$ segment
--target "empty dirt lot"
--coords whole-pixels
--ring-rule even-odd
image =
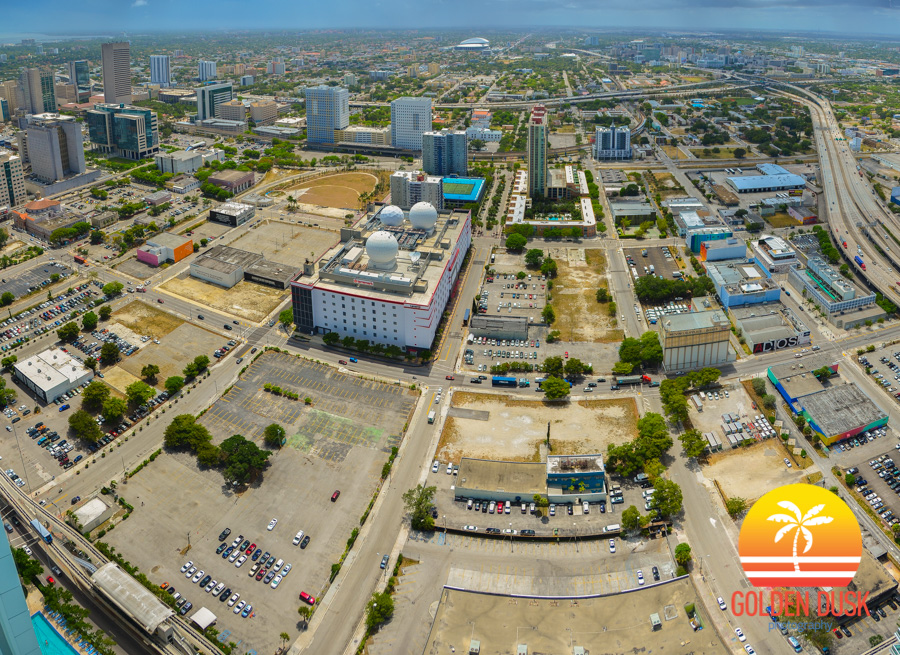
[[[340,234],[337,229],[333,230],[301,226],[292,223],[272,221],[265,221],[227,245],[232,247],[260,254],[272,261],[296,265],[306,258],[317,259],[340,240]]]
[[[142,301],[134,301],[114,311],[112,321],[123,325],[139,335],[147,335],[157,338],[161,338],[173,331],[183,324],[183,320]]]
[[[600,249],[551,248],[545,254],[553,257],[559,267],[551,302],[557,318],[551,329],[560,331],[561,340],[569,342],[593,342],[622,341],[622,331],[614,327],[615,319],[607,314],[608,304],[596,302],[596,289],[600,287],[607,288],[606,271],[607,260]]]
[[[801,471],[794,467],[789,469],[783,462],[784,452],[775,440],[768,440],[749,447],[714,454],[709,457],[708,464],[703,467],[703,474],[710,483],[715,479],[728,497],[741,497],[751,503],[769,491],[783,485],[807,482],[806,476],[818,470],[815,466]]]
[[[140,377],[141,369],[148,364],[156,364],[161,369],[157,377],[157,387],[162,389],[166,378],[177,375],[181,377],[184,366],[198,355],[205,354],[214,362],[213,353],[217,347],[224,345],[229,340],[191,323],[183,323],[166,337],[160,339],[161,344],[148,343],[132,356],[123,359],[117,366],[132,376]]]
[[[241,280],[232,288],[228,289],[190,277],[189,272],[186,271],[164,283],[160,288],[180,297],[247,320],[258,322],[264,319],[286,296],[289,292]]]
[[[318,178],[310,182],[287,188],[284,191],[295,198],[300,203],[355,210],[358,206],[360,194],[372,192],[378,182],[378,178],[375,174],[367,172],[353,172]]]
[[[463,457],[510,461],[544,461],[541,455],[549,421],[551,442],[554,454],[582,454],[605,453],[609,445],[629,441],[636,436],[637,407],[633,399],[587,400],[563,403],[518,400],[501,395],[458,392],[453,394],[450,414],[445,423],[435,457],[443,461],[458,462]]]

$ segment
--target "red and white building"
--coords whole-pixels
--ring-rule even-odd
[[[317,263],[307,261],[302,275],[291,283],[294,318],[298,331],[322,334],[330,332],[409,350],[431,349],[439,323],[453,291],[465,256],[471,244],[471,213],[467,210],[436,210],[431,204],[420,202],[406,212],[395,206],[379,206],[365,217],[350,231],[341,231],[347,238],[326,253]]]

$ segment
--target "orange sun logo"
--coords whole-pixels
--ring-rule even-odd
[[[767,493],[752,506],[742,525],[739,541],[739,552],[742,566],[750,582],[756,587],[809,586],[841,587],[847,585],[855,575],[861,559],[862,543],[858,522],[845,502],[828,490],[808,484],[795,484],[780,487]]]

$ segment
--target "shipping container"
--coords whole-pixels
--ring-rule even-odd
[[[492,386],[513,387],[517,387],[518,383],[517,379],[514,377],[492,376]]]

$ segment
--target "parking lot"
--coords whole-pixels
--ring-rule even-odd
[[[274,453],[261,480],[239,494],[233,493],[216,470],[199,469],[193,456],[165,453],[134,477],[121,492],[136,509],[133,515],[105,538],[159,584],[167,581],[185,594],[195,609],[207,605],[219,616],[217,628],[248,651],[269,652],[281,644],[277,635],[284,630],[296,638],[298,596],[302,590],[318,598],[326,590],[331,564],[339,559],[348,537],[368,503],[386,458],[385,453],[396,441],[416,397],[407,389],[353,378],[328,367],[280,353],[268,353],[257,360],[231,390],[200,419],[211,430],[216,442],[237,433],[255,439],[259,427],[280,421],[289,435],[286,446]],[[240,534],[271,555],[292,564],[291,574],[275,589],[249,576],[253,560],[238,567],[214,552],[221,542],[217,538],[225,527],[231,528],[228,545]],[[186,580],[180,569],[187,560],[233,590],[255,608],[245,619],[226,610],[225,604]],[[314,398],[311,409],[300,402],[272,396],[261,388],[266,381]],[[311,539],[305,550],[291,543],[300,529]],[[274,531],[266,530],[271,518],[279,519]],[[330,501],[336,488],[342,492],[335,502]]]
[[[898,346],[883,348],[878,348],[874,351],[857,357],[858,363],[863,370],[869,367],[869,375],[887,398],[877,393],[872,400],[879,402],[883,399],[890,402],[900,402],[900,350],[893,350]]]
[[[660,246],[656,247],[636,248],[623,249],[629,264],[637,273],[638,277],[649,275],[661,276],[666,279],[674,279],[678,277],[672,272],[680,272],[677,250],[674,246]]]
[[[876,514],[880,516],[887,527],[900,521],[900,472],[894,462],[900,462],[900,443],[895,443],[895,439],[887,437],[886,431],[882,434],[883,429],[871,433],[867,440],[878,448],[879,454],[872,455],[871,459],[861,459],[853,465],[844,469],[848,473],[852,473],[855,477],[854,489],[860,496],[856,499],[862,504],[868,504]],[[859,454],[863,454],[861,448]]]
[[[486,311],[482,312],[489,316],[527,316],[534,322],[540,322],[540,316],[546,301],[546,281],[540,274],[528,273],[520,280],[516,273],[524,269],[524,264],[521,270],[506,266],[497,266],[495,275],[487,277],[480,291],[482,306]]]
[[[18,298],[36,289],[51,285],[51,275],[58,274],[62,279],[72,274],[72,270],[60,262],[49,262],[42,265],[37,265],[14,277],[4,279],[0,284],[0,295],[9,291]]]

